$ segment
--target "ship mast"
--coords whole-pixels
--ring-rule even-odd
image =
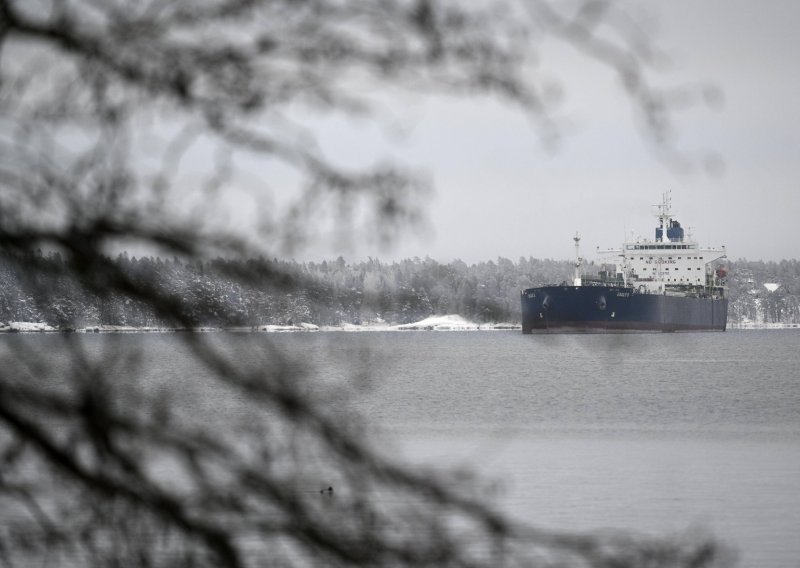
[[[665,242],[665,238],[667,237],[667,231],[669,222],[671,218],[671,191],[668,191],[662,194],[662,203],[655,206],[659,209],[658,217],[661,230],[661,237],[655,240],[658,242]]]
[[[581,269],[582,259],[580,256],[579,248],[580,236],[577,231],[573,238],[575,245],[575,255],[576,259],[574,264],[575,268],[573,283],[574,286],[581,286],[582,282],[580,270]]]

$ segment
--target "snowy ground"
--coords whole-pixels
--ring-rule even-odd
[[[393,326],[393,329],[404,331],[409,330],[452,331],[467,331],[484,330],[507,329],[518,329],[520,326],[512,324],[479,324],[470,321],[458,315],[445,315],[443,316],[433,316],[414,323]]]
[[[467,320],[460,315],[450,314],[451,315],[432,316],[414,323],[394,325],[383,322],[360,325],[346,324],[339,326],[322,326],[321,331],[348,331],[352,332],[371,331],[456,331],[499,330],[518,330],[522,328],[519,324],[503,323],[486,323],[480,324]]]
[[[779,329],[800,329],[800,324],[794,323],[765,323],[744,322],[737,324],[732,324],[728,325],[728,329],[747,330]]]
[[[0,332],[33,332],[58,331],[57,329],[46,324],[29,322],[11,322],[7,323],[0,323]]]

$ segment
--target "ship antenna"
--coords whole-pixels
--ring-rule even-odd
[[[580,240],[580,236],[577,231],[573,238],[575,245],[575,254],[576,258],[575,263],[575,269],[573,282],[574,286],[581,286],[582,284],[581,274],[580,272],[582,261],[583,260],[580,256],[579,247]]]

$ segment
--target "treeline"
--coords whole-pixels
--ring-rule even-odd
[[[800,260],[782,260],[778,262],[750,261],[741,259],[729,263],[730,275],[728,279],[730,301],[728,319],[729,323],[736,325],[745,323],[768,324],[800,324]]]
[[[572,276],[572,262],[523,258],[515,262],[505,258],[470,265],[458,260],[448,263],[416,258],[387,263],[375,259],[349,264],[342,258],[317,263],[259,259],[240,261],[222,259],[186,262],[149,257],[131,257],[124,252],[107,263],[136,286],[157,286],[168,296],[179,298],[190,310],[184,315],[192,326],[250,326],[307,322],[322,325],[414,322],[434,314],[457,314],[477,322],[520,322],[519,290],[527,287],[563,282]],[[60,327],[103,325],[147,327],[175,324],[158,319],[150,304],[138,300],[134,294],[91,292],[73,277],[69,264],[56,253],[24,259],[0,256],[0,322],[21,321],[41,322]],[[800,323],[800,261],[767,262],[731,261],[729,323]],[[780,284],[773,292],[763,286],[767,283]],[[598,268],[590,265],[586,272],[594,272]]]

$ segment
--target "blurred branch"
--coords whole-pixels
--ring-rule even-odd
[[[526,5],[533,17],[541,20],[549,31],[582,52],[587,58],[596,60],[616,73],[632,104],[635,116],[639,119],[645,139],[650,142],[657,155],[671,167],[682,170],[690,167],[692,160],[675,146],[674,114],[681,106],[676,98],[678,89],[657,87],[649,76],[657,67],[660,58],[656,49],[638,26],[625,13],[616,2],[609,0],[582,0],[572,16],[566,16],[551,3],[545,0],[530,0]],[[706,85],[701,85],[691,91],[702,93],[714,89]],[[684,101],[689,89],[685,87],[680,90]]]

